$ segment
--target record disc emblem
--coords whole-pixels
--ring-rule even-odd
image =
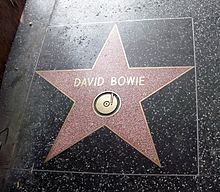
[[[120,108],[120,104],[121,104],[120,98],[116,93],[109,91],[108,92],[104,92],[98,95],[95,99],[93,104],[94,110],[98,115],[105,116],[110,116],[116,113],[117,113]]]

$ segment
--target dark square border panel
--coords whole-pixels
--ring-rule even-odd
[[[192,176],[198,174],[197,128],[196,94],[195,77],[195,70],[191,70],[141,103],[149,124],[155,145],[162,164],[161,168],[156,166],[146,158],[105,127],[102,128],[81,141],[59,155],[47,163],[44,163],[45,158],[69,111],[73,103],[55,88],[48,83],[36,74],[31,88],[23,125],[23,129],[20,135],[20,142],[17,148],[18,150],[14,164],[14,167],[23,169],[61,171],[84,173],[121,174],[156,175],[185,175]],[[160,19],[129,22],[117,22],[128,59],[129,65],[133,67],[183,66],[195,66],[194,50],[193,27],[192,18],[180,18],[176,19]],[[38,64],[37,70],[76,69],[80,69],[91,68],[110,31],[113,27],[113,23],[104,23],[102,24],[89,24],[54,27],[49,27],[44,42]]]

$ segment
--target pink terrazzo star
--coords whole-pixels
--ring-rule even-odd
[[[134,68],[129,67],[124,49],[117,26],[115,25],[109,35],[92,69],[40,71],[36,72],[68,97],[75,102],[71,109],[46,159],[48,161],[89,135],[104,126],[106,126],[113,132],[153,162],[157,165],[161,166],[159,158],[141,105],[141,101],[145,99],[175,80],[193,68],[192,66],[172,67],[156,67]],[[110,116],[101,116],[95,113],[93,104],[95,97],[105,91],[111,91],[117,93],[121,100],[121,106],[117,113]],[[99,84],[94,83],[94,79],[99,77],[105,80]],[[133,83],[123,81],[130,78],[135,79]],[[89,80],[83,82],[83,78]]]

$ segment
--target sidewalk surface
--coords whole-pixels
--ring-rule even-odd
[[[220,131],[220,54],[219,50],[220,28],[220,4],[219,0],[207,1],[175,0],[135,1],[123,0],[111,1],[27,0],[23,20],[18,29],[8,61],[0,95],[0,118],[1,130],[8,128],[9,133],[5,143],[6,133],[1,134],[0,168],[1,188],[3,192],[50,191],[98,191],[103,192],[164,191],[196,191],[220,191],[220,149]]]

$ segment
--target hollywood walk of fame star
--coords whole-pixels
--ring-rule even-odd
[[[131,68],[129,67],[125,52],[117,26],[115,25],[109,35],[103,47],[100,52],[92,69],[61,70],[45,71],[37,71],[38,74],[54,86],[64,94],[74,101],[74,104],[69,112],[61,129],[46,159],[48,161],[89,135],[104,126],[108,127],[109,129],[157,165],[161,166],[159,158],[140,102],[145,99],[175,80],[193,68],[192,66],[157,67]],[[94,109],[94,100],[104,92],[114,93],[121,99],[116,102],[120,102],[120,106],[115,113],[108,116],[98,114]]]

